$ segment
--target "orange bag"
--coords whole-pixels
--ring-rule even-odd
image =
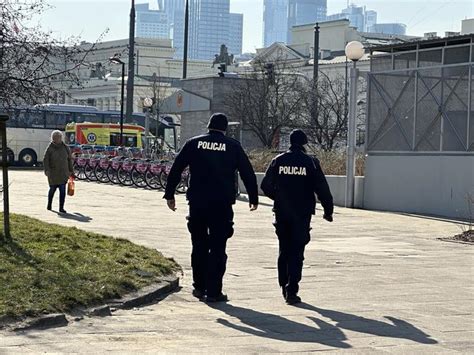
[[[67,188],[67,192],[68,196],[74,196],[75,190],[75,185],[74,178],[71,176],[69,179]]]

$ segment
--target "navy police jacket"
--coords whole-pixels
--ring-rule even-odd
[[[315,214],[316,201],[315,194],[317,195],[324,209],[324,213],[329,216],[333,214],[333,199],[326,179],[318,160],[305,154],[303,147],[293,146],[289,151],[278,156],[274,159],[268,168],[262,182],[261,187],[266,196],[274,200],[274,206],[275,212],[290,215],[296,214],[300,215]]]
[[[238,141],[228,137],[217,131],[210,131],[209,133],[192,138],[185,143],[175,160],[168,176],[164,198],[168,200],[174,199],[175,190],[180,181],[182,172],[189,166],[190,172],[190,182],[187,195],[190,205],[196,205],[209,206],[213,204],[222,205],[235,203],[236,193],[236,171],[238,171],[247,190],[250,204],[258,204],[258,187],[255,174],[248,158]]]

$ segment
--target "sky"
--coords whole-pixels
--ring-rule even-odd
[[[45,12],[38,20],[45,29],[52,30],[58,37],[63,38],[79,35],[85,41],[95,41],[108,28],[104,40],[124,39],[128,37],[128,21],[130,0],[44,0],[53,7]],[[422,35],[426,32],[437,32],[442,35],[446,31],[461,31],[461,20],[474,17],[474,1],[469,0],[361,0],[359,1],[350,1],[358,6],[365,5],[367,9],[378,11],[378,23],[393,22],[405,23],[408,27],[407,34],[412,35]],[[244,13],[243,52],[255,52],[256,48],[262,48],[263,16],[263,0],[231,0],[231,12]],[[338,13],[347,6],[347,0],[328,0],[328,14]],[[136,0],[137,3],[146,3],[148,0]]]

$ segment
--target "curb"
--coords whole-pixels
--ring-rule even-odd
[[[160,282],[156,285],[149,286],[142,289],[134,293],[128,295],[124,298],[112,301],[111,304],[115,309],[131,309],[150,304],[161,299],[166,295],[179,288],[179,278],[175,276],[175,277],[166,279]]]
[[[14,332],[32,330],[44,330],[54,328],[67,326],[70,322],[75,322],[83,320],[85,316],[90,317],[102,317],[113,316],[112,312],[118,309],[127,310],[148,305],[161,300],[167,295],[179,289],[179,277],[175,275],[164,278],[156,284],[149,286],[127,295],[122,298],[107,301],[105,304],[97,307],[72,311],[75,315],[67,315],[63,313],[57,314],[51,314],[31,319],[24,320],[16,324],[10,324],[10,327]],[[12,318],[2,317],[0,320],[0,329],[2,329],[1,321],[6,322]],[[9,324],[3,324],[6,329]]]
[[[19,326],[14,328],[13,331],[21,331],[35,329],[40,329],[44,330],[47,329],[67,326],[70,323],[67,319],[65,314],[49,314],[51,315],[42,316],[38,318],[28,321]]]

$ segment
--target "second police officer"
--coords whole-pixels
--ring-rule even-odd
[[[210,117],[208,125],[209,133],[192,138],[185,143],[175,160],[168,177],[166,189],[164,197],[167,201],[168,207],[172,210],[177,209],[174,196],[175,190],[181,179],[181,175],[185,168],[189,166],[190,172],[190,182],[187,194],[189,205],[188,227],[192,241],[192,250],[191,261],[193,272],[193,295],[198,298],[210,302],[227,302],[227,296],[222,293],[222,282],[226,267],[227,256],[226,247],[227,240],[233,235],[233,211],[232,206],[235,202],[236,196],[236,171],[238,171],[247,190],[249,196],[250,210],[255,211],[258,206],[258,188],[255,174],[249,160],[238,141],[225,136],[228,124],[227,118],[224,114],[216,113]]]
[[[267,170],[261,186],[266,196],[274,200],[275,230],[279,240],[278,275],[279,284],[282,289],[283,296],[288,304],[294,304],[302,301],[298,295],[300,279],[301,281],[305,247],[310,240],[310,221],[315,212],[316,202],[315,193],[324,207],[324,217],[327,221],[332,222],[333,208],[333,199],[327,182],[318,160],[306,154],[304,146],[308,141],[304,132],[300,130],[294,130],[290,135],[290,146],[289,151],[276,157],[271,163]]]

